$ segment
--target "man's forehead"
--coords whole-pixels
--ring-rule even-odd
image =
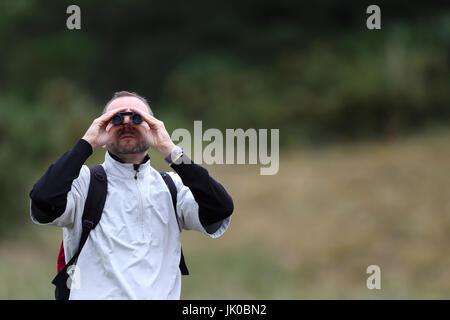
[[[133,108],[148,112],[149,110],[147,106],[143,101],[138,98],[130,96],[125,96],[127,97],[120,97],[116,98],[109,103],[107,107],[107,111],[118,108]]]

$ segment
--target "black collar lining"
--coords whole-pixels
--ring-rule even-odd
[[[121,159],[121,158],[114,154],[109,151],[108,150],[109,155],[115,160],[118,162],[123,163],[127,163]],[[150,158],[148,154],[146,154],[146,155],[142,161],[139,165],[144,163],[148,161],[149,159],[150,161]]]

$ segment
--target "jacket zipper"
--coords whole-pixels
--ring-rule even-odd
[[[138,190],[140,206],[139,217],[141,225],[142,237],[142,241],[145,241],[145,230],[144,225],[143,206],[142,197],[141,190],[140,190],[137,178],[137,175],[139,171],[139,164],[133,164],[133,167],[135,171],[135,175],[134,177],[136,184],[136,186]]]
[[[133,167],[135,171],[135,174],[134,179],[137,180],[137,173],[138,175],[140,165],[138,164],[133,164]]]

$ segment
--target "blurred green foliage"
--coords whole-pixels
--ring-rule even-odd
[[[48,85],[44,90],[45,94],[38,98],[34,105],[16,96],[1,96],[0,101],[0,116],[3,120],[0,130],[2,138],[0,142],[0,165],[2,169],[0,176],[0,200],[3,205],[0,217],[0,232],[14,231],[13,221],[23,221],[23,215],[18,213],[26,212],[29,202],[28,193],[32,185],[49,165],[57,159],[55,158],[70,148],[72,144],[80,138],[80,132],[85,131],[90,121],[98,111],[86,98],[83,94],[74,92],[72,85],[59,81]]]
[[[78,1],[82,14],[82,30],[69,32],[65,25],[67,1],[50,1],[44,6],[35,0],[7,1],[0,4],[0,93],[14,94],[33,103],[49,82],[65,81],[78,88],[100,106],[117,90],[126,89],[137,91],[151,100],[154,109],[170,123],[189,126],[193,119],[201,119],[213,127],[243,127],[282,128],[283,145],[295,141],[330,141],[398,133],[437,120],[448,120],[450,113],[447,89],[449,85],[450,15],[443,6],[433,2],[404,4],[382,1],[382,30],[370,31],[365,28],[366,3],[319,1],[315,4],[285,1],[235,1],[219,4],[204,0],[187,3],[179,1],[165,2],[120,1],[106,2]]]
[[[204,120],[204,127],[229,128],[280,128],[281,145],[310,144],[396,135],[437,122],[448,123],[450,115],[448,88],[450,84],[450,16],[446,2],[379,2],[382,12],[382,30],[370,31],[365,28],[367,3],[317,1],[313,4],[296,1],[229,1],[220,3],[204,0],[192,1],[77,1],[82,13],[81,31],[69,31],[66,27],[66,8],[73,2],[54,0],[43,2],[35,0],[5,0],[0,3],[0,111],[2,118],[0,196],[3,206],[0,218],[0,233],[29,206],[27,193],[45,168],[78,140],[115,90],[134,90],[149,99],[156,116],[165,121],[168,128],[191,127],[193,120]]]

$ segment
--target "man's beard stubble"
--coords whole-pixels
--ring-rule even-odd
[[[117,155],[122,154],[136,154],[140,153],[145,152],[149,149],[150,143],[145,141],[145,140],[140,138],[135,132],[129,131],[123,131],[118,135],[117,139],[107,145],[107,149],[113,153]],[[137,141],[137,143],[121,145],[120,142],[120,137],[125,134],[130,134],[134,135],[134,136]]]

